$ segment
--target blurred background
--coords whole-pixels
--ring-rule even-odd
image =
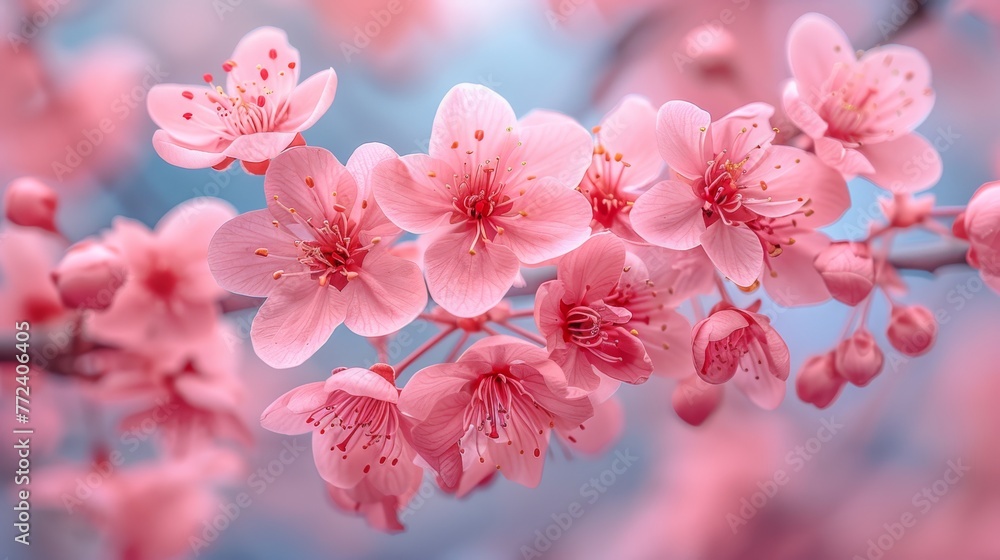
[[[1000,178],[1000,67],[998,2],[927,0],[550,0],[119,0],[4,0],[1,8],[0,185],[25,174],[40,177],[59,191],[59,226],[72,242],[107,228],[115,215],[129,216],[151,226],[174,205],[197,196],[219,196],[243,212],[264,207],[261,179],[233,167],[224,172],[173,168],[154,154],[144,96],[156,83],[197,83],[227,58],[243,34],[262,25],[281,27],[301,53],[303,77],[332,66],[340,79],[332,109],[305,134],[307,142],[329,149],[343,161],[363,142],[384,142],[401,154],[425,151],[437,103],[456,82],[482,83],[506,97],[519,115],[537,107],[559,110],[592,127],[626,93],[644,94],[655,104],[686,98],[718,116],[749,101],[778,104],[782,82],[790,77],[784,52],[788,27],[803,13],[818,10],[838,22],[859,49],[894,42],[919,48],[931,62],[938,102],[920,131],[941,150],[945,175],[932,192],[942,204],[963,205],[981,183]],[[887,349],[887,370],[866,389],[850,388],[830,409],[820,411],[791,397],[776,412],[759,411],[731,392],[722,412],[698,429],[681,423],[670,408],[672,385],[661,379],[620,390],[626,431],[606,454],[576,458],[554,446],[540,486],[533,490],[500,480],[460,501],[443,494],[428,479],[400,518],[407,531],[388,536],[331,507],[309,452],[308,436],[280,436],[259,428],[259,413],[279,395],[302,383],[325,379],[332,367],[373,363],[376,351],[342,328],[309,363],[289,371],[270,370],[243,344],[238,371],[248,393],[241,411],[256,440],[250,449],[232,447],[247,463],[219,486],[209,522],[224,517],[214,528],[197,523],[205,546],[180,547],[187,556],[209,559],[360,558],[504,559],[525,558],[676,560],[878,558],[1000,560],[1000,345],[995,341],[1000,300],[965,266],[905,276],[912,292],[904,299],[932,308],[941,322],[940,338],[931,354],[912,360]],[[36,379],[33,470],[74,463],[85,477],[96,447],[119,448],[128,464],[141,464],[156,455],[152,441],[122,446],[114,426],[127,409],[95,417],[94,395],[70,380]],[[14,543],[13,512],[6,505],[2,547],[7,558],[102,558],[110,532],[95,529],[93,517],[70,513],[56,501],[52,508],[33,503],[31,547]],[[834,344],[850,309],[836,303],[787,311],[765,301],[764,308],[792,349],[792,368]],[[876,188],[860,179],[850,183],[854,207],[829,233],[835,238],[859,237],[868,219],[878,218]],[[388,349],[397,361],[429,335],[416,326],[409,341]],[[877,300],[871,329],[883,341],[889,307]],[[235,333],[245,338],[253,311],[228,314]],[[8,427],[14,386],[4,379],[2,417]],[[924,248],[931,238],[917,234],[901,239],[903,247]],[[20,273],[17,258],[4,261],[4,281]],[[4,478],[17,460],[5,438]],[[229,513],[241,493],[252,499]]]

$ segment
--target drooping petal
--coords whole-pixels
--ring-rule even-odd
[[[760,241],[755,233],[748,227],[743,224],[728,226],[723,221],[718,221],[708,228],[701,237],[701,241],[706,253],[719,270],[732,281],[741,286],[750,286],[755,282],[760,274],[763,265],[764,253]]]
[[[927,189],[936,184],[942,175],[942,163],[939,153],[931,143],[919,134],[912,133],[886,142],[865,145],[858,149],[873,166],[875,173],[864,173],[864,177],[881,187],[898,193],[911,193]]]
[[[347,313],[346,301],[340,292],[329,286],[320,286],[317,282],[301,277],[284,277],[277,281],[286,283],[275,288],[257,313],[251,328],[251,337],[256,354],[271,367],[286,368],[299,365],[315,353],[330,336],[335,328],[342,323]]]
[[[450,313],[462,317],[472,317],[486,312],[498,303],[513,284],[519,270],[519,259],[508,247],[479,240],[473,252],[469,251],[478,232],[473,231],[447,233],[435,240],[425,253],[424,262],[428,286],[432,298]]]
[[[416,264],[393,255],[386,250],[375,250],[367,255],[357,277],[345,286],[345,294],[349,294],[348,306],[351,311],[345,318],[345,324],[351,331],[363,336],[381,336],[395,332],[416,318],[427,304],[427,294],[420,269]]]

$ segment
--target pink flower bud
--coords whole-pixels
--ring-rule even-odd
[[[970,243],[968,261],[971,266],[979,269],[985,282],[996,291],[1000,292],[1000,181],[985,184],[973,195],[963,216],[960,216],[961,226],[958,219],[954,228],[956,235],[963,233]]]
[[[854,306],[860,303],[870,294],[875,282],[875,269],[874,262],[867,244],[855,242],[835,242],[819,253],[814,261],[814,266],[820,274],[832,297],[848,305]]]
[[[877,375],[881,372],[884,362],[884,357],[883,353],[876,343],[871,333],[862,328],[858,330],[850,337],[842,341],[837,347],[834,354],[834,363],[837,373],[853,384],[860,387],[866,385]]]
[[[798,372],[796,379],[796,393],[803,402],[809,403],[821,409],[828,407],[837,397],[847,381],[837,373],[834,362],[834,351],[823,354],[809,357]]]
[[[27,227],[35,227],[57,233],[54,219],[57,206],[57,195],[53,189],[35,178],[23,177],[10,182],[4,195],[5,216],[8,220],[17,225]]]
[[[120,255],[115,251],[102,244],[90,241],[84,241],[70,248],[57,267],[52,276],[64,305],[71,308],[94,309],[98,310],[105,309],[112,303],[115,294],[125,280],[125,267]]]
[[[891,313],[891,321],[886,335],[892,346],[902,353],[909,356],[918,356],[927,352],[934,344],[938,329],[938,325],[932,312],[924,306],[914,305],[910,306],[893,306]]]
[[[672,406],[678,416],[685,422],[693,426],[700,426],[718,407],[722,398],[723,390],[721,386],[704,382],[698,376],[691,376],[677,383],[672,395]]]

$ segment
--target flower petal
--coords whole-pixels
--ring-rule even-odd
[[[688,102],[675,100],[666,103],[658,110],[656,130],[659,152],[672,171],[690,179],[701,177],[706,171],[707,163],[712,157],[708,129],[712,121],[709,113]]]
[[[453,314],[462,317],[471,317],[484,313],[499,303],[514,282],[519,270],[519,259],[508,247],[479,240],[473,253],[469,250],[478,233],[474,231],[446,233],[432,243],[424,255],[424,263],[429,291],[434,301]]]
[[[542,178],[532,182],[523,195],[514,199],[511,213],[491,219],[490,222],[504,228],[503,234],[498,234],[494,240],[497,245],[506,247],[524,264],[537,264],[549,259],[563,255],[581,245],[590,235],[591,208],[586,199],[581,193],[550,178]]]
[[[706,227],[702,210],[704,201],[693,193],[691,186],[678,181],[663,181],[656,184],[648,191],[638,197],[630,214],[632,224],[638,234],[651,243],[671,249],[690,249],[699,245]]]
[[[315,353],[330,336],[336,327],[342,323],[347,313],[346,301],[340,292],[330,286],[322,287],[315,281],[300,277],[287,277],[277,280],[285,284],[274,289],[259,310],[251,326],[251,338],[255,352],[265,363],[276,368],[286,368],[299,365]]]
[[[701,241],[706,253],[718,269],[727,277],[740,286],[751,286],[759,277],[763,264],[764,253],[760,240],[750,228],[743,224],[729,226],[719,221],[709,226],[701,237]]]
[[[345,293],[349,294],[349,307],[351,311],[345,319],[345,324],[352,332],[364,336],[382,336],[395,332],[415,319],[427,305],[427,293],[420,268],[416,264],[393,255],[386,250],[375,250],[366,256],[357,277],[345,286]]]

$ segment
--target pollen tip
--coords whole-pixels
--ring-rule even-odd
[[[275,271],[272,275],[273,279],[277,280],[281,278],[285,271],[281,270],[277,270],[279,271]]]
[[[266,257],[269,255],[268,250],[265,248],[257,248],[254,253],[259,256]]]

